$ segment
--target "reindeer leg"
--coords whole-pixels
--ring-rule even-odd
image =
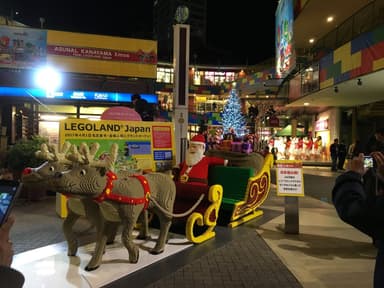
[[[76,236],[74,232],[73,231],[73,227],[78,219],[82,216],[81,212],[85,213],[84,212],[83,208],[80,202],[80,201],[69,199],[67,202],[67,208],[68,214],[66,218],[64,219],[62,227],[63,229],[64,236],[67,241],[68,249],[68,253],[67,251],[68,256],[75,256],[77,252],[78,246],[78,244]]]
[[[75,256],[77,252],[78,246],[78,244],[76,236],[73,230],[73,227],[76,222],[80,217],[81,216],[77,214],[68,207],[68,214],[66,218],[64,220],[62,226],[63,231],[65,239],[66,239],[68,248],[67,255],[70,256]]]
[[[149,239],[150,239],[150,237],[148,223],[148,212],[145,208],[145,210],[143,210],[139,217],[139,223],[135,224],[139,226],[139,235],[136,237],[139,239],[144,239],[142,240]]]
[[[115,239],[119,226],[122,223],[118,222],[113,222],[109,221],[105,223],[105,228],[107,237],[107,241],[106,244],[109,245],[114,243]]]
[[[85,268],[86,271],[91,271],[97,269],[100,265],[102,259],[103,253],[104,255],[107,239],[107,235],[104,223],[104,224],[99,225],[100,229],[97,233],[96,244],[95,249],[91,258],[91,259]],[[102,221],[101,221],[99,222],[104,222]]]
[[[129,263],[137,263],[139,258],[139,249],[137,245],[133,241],[133,233],[134,227],[141,212],[143,208],[143,205],[123,205],[120,216],[123,221],[122,242],[127,249],[129,254]]]
[[[156,215],[158,215],[160,224],[160,230],[159,235],[154,248],[150,250],[151,255],[152,254],[159,254],[163,252],[164,250],[165,245],[167,241],[168,234],[172,223],[172,218],[169,217],[165,215],[160,211],[156,210]]]

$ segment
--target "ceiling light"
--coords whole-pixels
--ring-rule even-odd
[[[326,23],[330,23],[333,22],[334,18],[333,16],[328,16],[326,20],[328,22]]]
[[[310,104],[309,102],[306,102],[302,105],[307,106],[311,105]]]
[[[310,38],[309,40],[309,44],[310,42],[311,44],[315,42],[315,39],[314,38]]]

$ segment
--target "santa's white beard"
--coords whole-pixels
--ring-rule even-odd
[[[186,162],[187,166],[193,166],[199,162],[204,156],[204,149],[202,148],[197,150],[193,153],[188,150],[186,156]]]

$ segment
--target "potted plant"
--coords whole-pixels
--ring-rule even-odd
[[[33,136],[29,139],[23,139],[19,141],[13,145],[9,147],[6,157],[6,163],[7,167],[13,174],[13,178],[17,180],[21,179],[22,172],[25,168],[30,167],[37,167],[42,164],[45,160],[40,159],[35,156],[35,152],[39,150],[42,143],[48,143],[48,139],[44,137],[38,136]],[[45,188],[38,185],[29,186],[29,185],[22,188],[23,189],[21,197],[25,196],[27,198],[31,200],[35,200],[40,199],[43,194],[46,194]]]

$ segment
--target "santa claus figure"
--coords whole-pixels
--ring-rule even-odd
[[[204,155],[205,149],[205,137],[200,134],[196,135],[190,140],[188,149],[186,155],[186,160],[179,164],[179,173],[178,181],[182,183],[194,184],[199,185],[208,185],[208,169],[210,165],[227,165],[228,160],[222,158],[216,157],[206,156]]]

